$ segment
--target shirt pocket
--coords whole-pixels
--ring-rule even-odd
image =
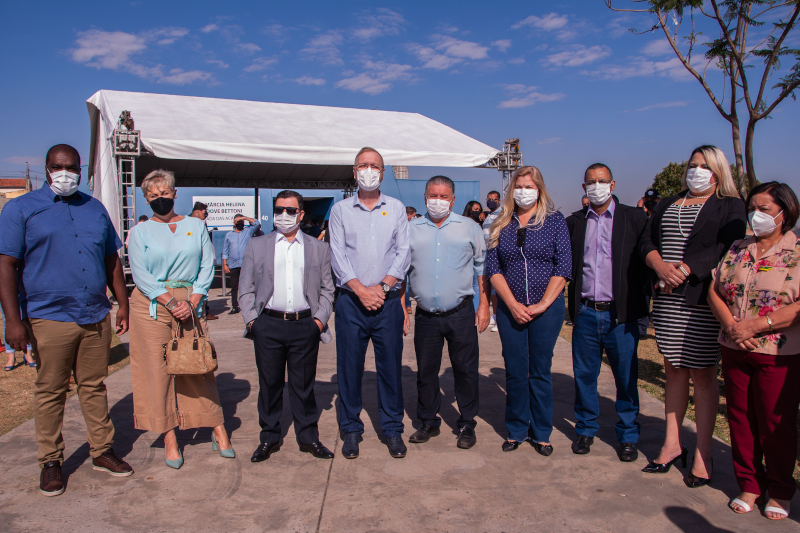
[[[788,273],[788,268],[777,268],[773,267],[771,270],[767,271],[756,272],[755,277],[755,282],[754,289],[762,291],[770,291],[776,293],[782,292]]]
[[[472,254],[472,245],[467,244],[448,245],[448,250],[446,262],[447,262],[447,266],[455,270],[461,270],[466,266]]]

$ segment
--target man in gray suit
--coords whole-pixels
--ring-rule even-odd
[[[334,454],[319,441],[318,424],[319,415],[314,394],[314,388],[319,342],[329,343],[332,339],[327,323],[332,311],[334,288],[331,275],[329,247],[326,243],[310,238],[298,230],[304,216],[302,195],[286,189],[276,196],[273,221],[277,231],[250,240],[245,252],[241,269],[239,302],[246,327],[245,337],[253,339],[260,386],[258,403],[259,421],[261,427],[260,444],[251,458],[252,463],[263,461],[280,448],[282,403],[285,373],[288,365],[289,397],[297,441],[302,452],[310,453],[317,458],[332,459]]]

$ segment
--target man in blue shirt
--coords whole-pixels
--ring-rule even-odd
[[[454,182],[445,176],[435,176],[427,182],[425,191],[426,215],[411,222],[409,232],[411,258],[409,276],[413,296],[417,301],[414,340],[418,368],[417,381],[418,396],[417,415],[423,426],[410,437],[409,442],[422,443],[440,434],[441,420],[438,415],[441,403],[439,380],[443,346],[446,339],[454,376],[456,398],[460,413],[457,446],[467,450],[476,444],[475,428],[479,402],[479,357],[478,330],[483,332],[489,324],[489,309],[484,271],[486,247],[481,227],[468,218],[451,213],[455,198]],[[473,275],[478,276],[479,294],[474,294]],[[480,301],[476,312],[473,303],[473,297]]]
[[[61,471],[64,447],[61,431],[70,375],[74,371],[81,408],[85,419],[93,468],[118,477],[131,475],[134,471],[112,451],[114,428],[109,416],[104,380],[107,376],[112,331],[106,287],[110,288],[119,304],[116,320],[117,333],[121,334],[128,330],[128,299],[120,260],[117,251],[122,245],[104,207],[100,202],[77,190],[80,179],[80,156],[73,147],[64,144],[51,147],[46,156],[47,183],[40,189],[16,198],[7,204],[0,215],[0,299],[7,321],[7,342],[16,349],[24,349],[31,336],[20,315],[17,276],[20,272],[27,300],[24,304],[32,334],[32,343],[38,358],[38,372],[35,384],[35,426],[38,445],[38,460],[41,467],[40,490],[45,496],[57,496],[65,491]]]
[[[260,228],[260,224],[253,219],[237,213],[234,217],[234,226],[233,231],[226,234],[223,246],[222,259],[224,272],[230,275],[231,307],[229,314],[235,314],[240,312],[238,297],[239,280],[242,262],[247,245],[250,239]],[[249,222],[249,227],[245,228],[245,221]]]
[[[360,440],[364,430],[360,415],[362,408],[361,384],[369,339],[373,340],[377,377],[380,422],[391,456],[397,458],[405,457],[407,450],[401,436],[403,429],[403,404],[401,370],[405,313],[399,297],[402,280],[409,265],[408,224],[404,205],[400,201],[382,194],[379,189],[384,170],[383,158],[374,149],[366,147],[360,150],[355,159],[354,174],[359,186],[358,195],[336,203],[331,210],[330,221],[331,262],[340,292],[335,311],[337,359],[337,375],[340,398],[340,427],[345,435],[341,453],[350,460],[358,457]]]

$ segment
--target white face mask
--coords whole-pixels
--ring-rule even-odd
[[[538,198],[539,193],[537,189],[515,189],[513,193],[513,197],[517,205],[522,208],[525,209],[529,208],[535,204]]]
[[[713,173],[709,170],[698,167],[688,169],[686,179],[687,185],[692,193],[700,193],[706,191],[711,185],[711,180]]]
[[[80,178],[80,174],[73,173],[66,170],[60,170],[62,171],[50,172],[48,171],[52,181],[50,188],[55,194],[63,197],[72,195],[77,191]]]
[[[376,189],[380,186],[380,179],[381,171],[370,168],[365,168],[367,169],[357,171],[357,181],[360,189],[367,191],[372,191]]]
[[[432,219],[442,219],[448,216],[450,212],[450,201],[439,199],[426,199],[426,206],[428,214]]]
[[[782,210],[777,216],[773,217],[763,212],[757,210],[749,213],[749,221],[754,233],[757,237],[769,235],[778,227],[774,220],[784,212]]]
[[[276,229],[283,234],[288,234],[298,229],[299,225],[298,221],[299,215],[289,215],[286,211],[274,216],[273,223]]]
[[[611,184],[597,183],[593,183],[586,186],[586,194],[592,205],[603,205],[611,196]]]

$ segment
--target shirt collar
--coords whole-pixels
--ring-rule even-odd
[[[302,231],[298,230],[297,234],[295,236],[294,240],[290,243],[284,234],[278,231],[278,236],[275,242],[281,241],[281,240],[285,241],[291,245],[296,241],[301,247],[304,245],[303,238],[304,240],[304,235]]]
[[[465,218],[455,214],[451,211],[449,215],[445,219],[439,229],[444,227],[451,222],[461,223],[461,219]],[[428,212],[424,216],[419,218],[417,224],[426,224],[435,227],[437,227],[435,223],[430,219]]]
[[[616,202],[613,198],[607,209],[602,215],[607,217],[613,218],[615,211],[615,206]],[[594,210],[591,203],[590,203],[588,208],[586,212],[586,218],[588,218],[590,213],[592,213],[599,218],[601,215],[598,215]]]
[[[764,257],[785,251],[791,251],[795,250],[796,245],[798,238],[792,230],[786,232],[782,238],[761,257]],[[748,249],[754,254],[755,254],[757,243],[757,238],[753,235],[745,238],[745,240],[741,246]]]
[[[367,211],[372,211],[360,202],[357,192],[353,197],[353,206],[359,206],[363,209]],[[372,209],[373,210],[386,203],[385,195],[381,192],[378,202]]]

